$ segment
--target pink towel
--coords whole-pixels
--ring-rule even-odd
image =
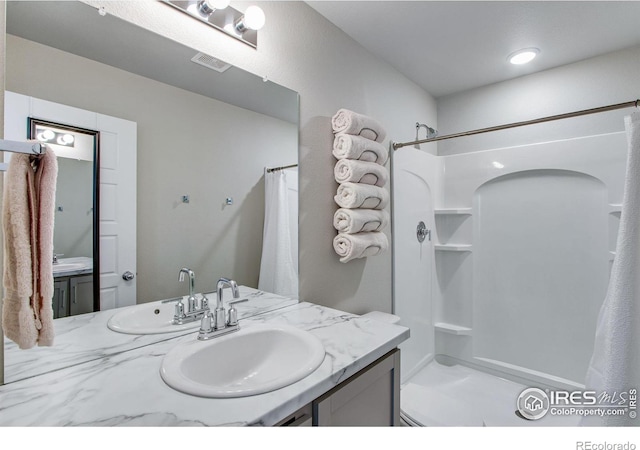
[[[37,271],[38,275],[37,284],[38,302],[40,309],[39,314],[42,325],[39,336],[38,345],[43,346],[52,346],[54,337],[52,299],[54,291],[54,284],[52,262],[53,264],[53,246],[56,186],[58,168],[56,156],[51,149],[47,147],[47,152],[39,161],[35,179],[35,190],[38,199],[37,248]]]
[[[55,186],[57,174],[57,161],[54,153],[47,147],[47,152],[37,164],[37,171],[32,168],[30,154],[13,154],[6,176],[2,213],[4,236],[4,280],[5,294],[2,321],[5,335],[23,349],[30,348],[37,344],[45,346],[53,345],[53,315],[52,308],[53,282],[52,265]]]

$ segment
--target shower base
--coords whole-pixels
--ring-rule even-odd
[[[405,383],[401,386],[401,402],[402,418],[408,425],[417,426],[569,426],[578,426],[579,416],[546,416],[539,420],[531,421],[516,416],[516,401],[519,394],[526,388],[530,387],[461,365],[448,366],[432,361]]]

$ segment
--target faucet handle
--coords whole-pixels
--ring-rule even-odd
[[[174,320],[175,319],[181,319],[185,317],[184,306],[185,305],[181,302],[183,301],[178,301],[178,302],[175,306]]]
[[[228,310],[228,315],[227,326],[234,326],[238,324],[237,314],[237,310],[233,306]]]
[[[203,294],[202,293],[202,297],[200,301],[200,309],[203,310],[208,310],[209,308],[209,301],[207,297]]]
[[[245,299],[234,300],[229,302],[229,305],[233,307],[233,305],[238,304],[236,303],[241,303],[246,302],[250,299],[247,298],[243,298]]]
[[[236,303],[240,303],[248,301],[248,298],[244,298],[246,299],[242,299],[229,302],[230,308],[228,312],[228,315],[227,326],[234,326],[238,324],[237,311],[238,310],[234,307]]]
[[[200,333],[209,333],[214,330],[213,329],[212,319],[211,312],[210,310],[207,310],[203,316],[201,320]]]

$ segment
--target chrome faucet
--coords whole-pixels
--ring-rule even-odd
[[[216,306],[212,318],[211,311],[207,311],[202,318],[200,330],[198,336],[198,340],[206,340],[236,331],[239,329],[237,316],[237,312],[234,305],[237,303],[248,301],[248,299],[240,299],[239,290],[236,281],[225,278],[220,278],[217,283],[216,287],[217,299]],[[223,291],[224,287],[230,287],[234,300],[230,302],[230,308],[228,312],[228,318],[223,302]]]
[[[226,324],[226,312],[223,303],[223,290],[225,286],[231,287],[233,298],[238,300],[240,296],[238,289],[237,284],[234,280],[230,280],[226,278],[220,278],[217,283],[216,288],[217,296],[217,300],[215,312],[215,319],[214,321],[216,329],[220,329],[225,328]]]
[[[184,281],[184,276],[186,273],[189,277],[189,296],[187,300],[188,306],[188,312],[192,312],[196,310],[197,306],[197,301],[194,295],[195,285],[195,273],[190,269],[186,268],[182,268],[179,272],[179,281],[182,282]]]
[[[179,325],[200,319],[205,313],[209,311],[208,299],[203,295],[199,305],[196,297],[195,296],[195,274],[191,269],[183,268],[179,272],[179,282],[185,281],[183,280],[186,273],[189,277],[189,295],[187,299],[187,310],[185,313],[185,308],[181,297],[177,299],[177,303],[175,309],[173,324]]]

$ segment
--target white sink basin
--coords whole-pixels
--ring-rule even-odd
[[[83,270],[91,270],[93,267],[93,260],[88,257],[74,257],[70,258],[62,258],[57,261],[59,262],[52,265],[52,270],[54,274],[58,274],[64,272],[76,271]]]
[[[81,263],[58,263],[54,265],[53,266],[53,272],[55,273],[81,269],[81,268],[85,267],[85,265]]]
[[[194,340],[175,347],[164,357],[160,371],[163,379],[169,386],[179,391],[201,397],[216,398],[243,397],[269,392],[292,384],[307,376],[317,369],[324,359],[325,351],[321,341],[310,333],[287,325],[252,325],[230,334],[207,341]]]
[[[175,332],[200,327],[200,320],[180,325],[176,325],[172,324],[175,308],[175,302],[164,303],[158,302],[153,302],[124,308],[112,316],[107,323],[108,328],[114,331],[127,334],[158,334]]]

